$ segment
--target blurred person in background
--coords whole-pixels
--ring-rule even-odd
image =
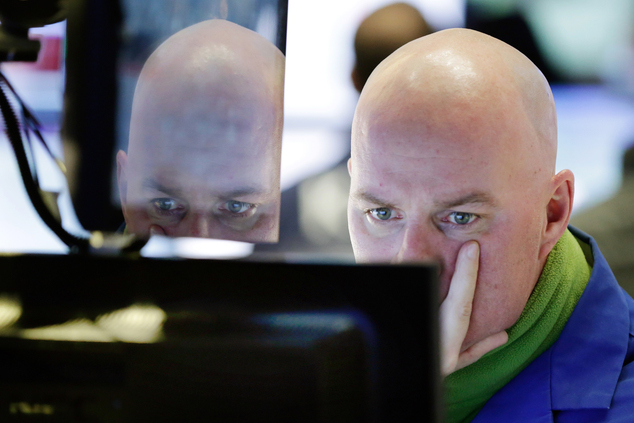
[[[356,32],[354,42],[355,62],[351,77],[356,90],[360,93],[373,70],[387,57],[400,47],[413,40],[429,34],[433,31],[420,12],[414,7],[406,3],[396,3],[384,7],[377,10],[363,20]]]
[[[586,232],[595,239],[620,285],[627,290],[630,295],[634,295],[634,144],[625,151],[623,158],[623,180],[619,191],[610,199],[596,206],[574,215],[571,219],[571,224]]]

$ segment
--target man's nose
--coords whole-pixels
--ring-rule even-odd
[[[415,224],[408,226],[405,230],[400,247],[399,251],[392,261],[394,263],[419,262],[427,262],[439,260],[440,240],[436,229],[423,224]]]

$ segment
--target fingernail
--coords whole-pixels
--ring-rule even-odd
[[[472,244],[467,247],[467,257],[473,259],[474,259],[477,257],[479,246],[477,242],[473,242]]]

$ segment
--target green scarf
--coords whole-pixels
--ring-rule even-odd
[[[509,339],[506,344],[488,353],[475,363],[453,373],[445,379],[446,421],[450,423],[469,423],[491,397],[525,368],[532,361],[551,346],[559,336],[586,286],[592,269],[586,260],[580,244],[570,232],[567,230],[550,252],[540,277],[521,315],[515,324],[507,330]]]

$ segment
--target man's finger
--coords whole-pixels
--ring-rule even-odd
[[[506,331],[501,331],[486,338],[473,345],[459,355],[458,361],[454,370],[455,371],[467,366],[479,360],[482,356],[500,346],[505,344],[508,340],[508,335]]]
[[[440,308],[442,372],[445,376],[455,370],[459,360],[460,350],[468,329],[471,315],[473,298],[477,279],[479,256],[479,246],[477,242],[473,241],[464,244],[459,252],[448,294]]]
[[[157,225],[151,225],[150,228],[150,234],[151,236],[158,235],[166,235],[166,233],[163,228]]]

